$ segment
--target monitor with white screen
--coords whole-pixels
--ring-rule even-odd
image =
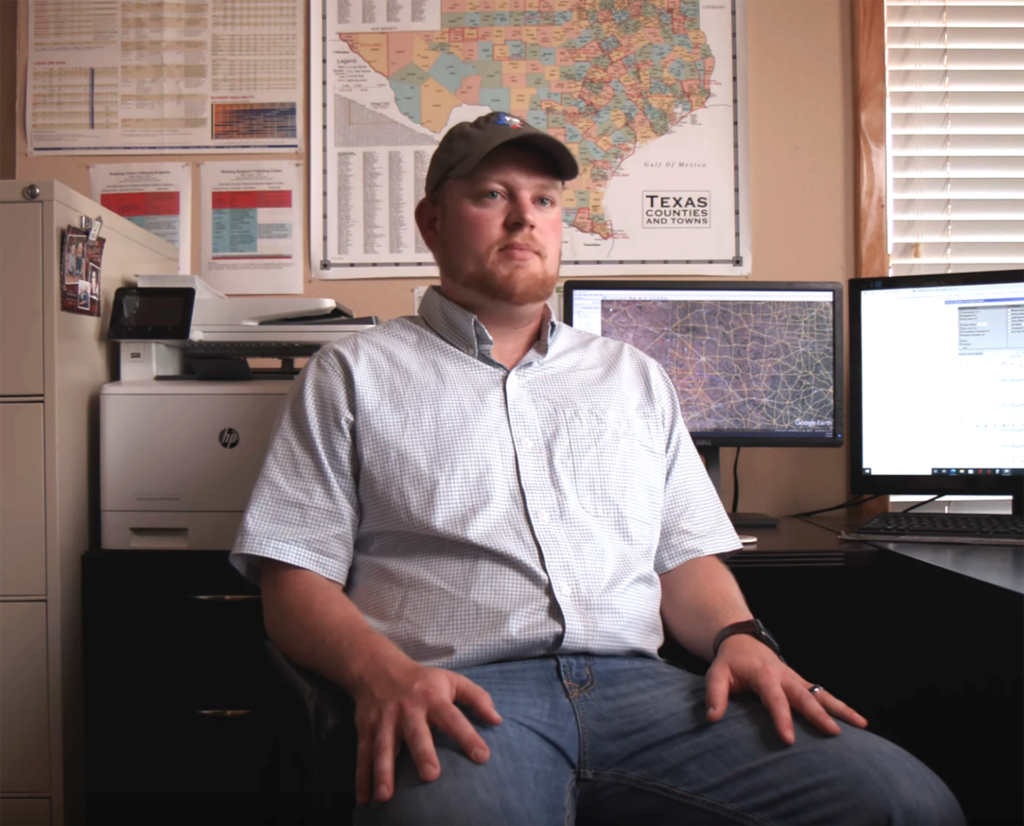
[[[850,281],[851,487],[853,493],[1013,495],[1018,501],[1024,487],[1024,270],[982,273],[958,273]]]
[[[841,446],[843,442],[843,287],[840,283],[671,280],[667,281],[601,280],[567,280],[564,290],[564,319],[571,326],[634,345],[661,364],[676,389],[687,428],[706,460],[713,481],[720,482],[718,447],[769,446],[776,447]]]

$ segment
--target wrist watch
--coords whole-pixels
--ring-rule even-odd
[[[744,634],[752,636],[768,647],[784,662],[785,661],[780,652],[780,645],[760,620],[754,619],[733,623],[723,628],[716,636],[713,646],[713,653],[716,658],[720,646],[725,639],[736,634]]]

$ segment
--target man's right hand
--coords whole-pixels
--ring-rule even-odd
[[[404,740],[424,782],[431,782],[441,774],[430,726],[435,726],[452,737],[471,759],[480,764],[490,758],[487,745],[455,703],[463,705],[485,724],[497,725],[502,722],[487,691],[457,673],[420,665],[371,628],[339,584],[314,572],[270,559],[263,559],[261,583],[265,625],[270,637],[288,657],[336,682],[355,699],[358,740],[356,791],[358,803],[365,806],[374,795],[379,802],[387,801],[393,793],[395,756]]]
[[[499,725],[502,720],[487,692],[464,676],[446,670],[419,665],[411,661],[362,680],[352,690],[356,705],[355,721],[358,734],[356,797],[360,805],[367,805],[372,797],[381,802],[389,800],[393,794],[395,759],[403,741],[407,746],[423,782],[436,781],[441,771],[430,727],[435,726],[450,736],[475,763],[482,764],[491,756],[487,745],[468,719],[455,704],[460,703],[486,724]]]

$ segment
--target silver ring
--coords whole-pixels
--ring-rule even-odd
[[[809,687],[808,689],[810,693],[814,694],[818,692],[823,690],[823,686],[819,685],[820,684],[816,684]]]

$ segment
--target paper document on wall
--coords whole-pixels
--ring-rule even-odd
[[[236,0],[232,2],[130,2],[126,0],[39,0],[26,5],[29,25],[26,126],[29,154],[99,154],[211,152],[298,151],[303,150],[305,6],[300,0]]]
[[[439,2],[428,0],[413,0],[407,3],[399,2],[378,3],[371,0],[336,0],[336,4],[330,10],[330,17],[347,32],[380,33],[394,31],[435,31],[441,27],[441,11]]]
[[[303,257],[304,253],[302,163],[291,161],[239,161],[212,162],[201,164],[201,200],[202,252],[201,275],[214,288],[226,294],[303,293]]]
[[[191,163],[186,163],[125,164],[90,165],[90,187],[93,200],[179,248],[179,273],[190,273],[191,266]]]

